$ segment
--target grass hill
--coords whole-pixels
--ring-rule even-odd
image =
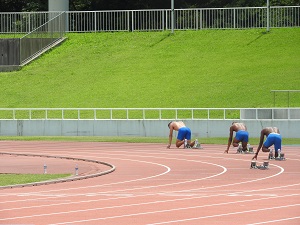
[[[176,107],[180,108],[191,107],[273,107],[273,96],[269,90],[291,90],[300,89],[300,28],[273,29],[268,33],[261,29],[241,30],[211,30],[189,31],[176,31],[174,35],[167,32],[74,33],[67,34],[68,39],[59,47],[52,50],[19,71],[0,74],[1,91],[0,96],[0,108],[32,107],[36,108],[45,107],[126,107],[163,107]],[[287,107],[287,94],[276,95],[276,107]],[[300,107],[300,93],[291,93],[290,98],[290,105],[294,107]]]

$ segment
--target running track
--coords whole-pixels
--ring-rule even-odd
[[[116,166],[116,171],[99,177],[76,181],[36,186],[7,189],[0,189],[0,224],[36,225],[41,224],[60,224],[82,225],[99,224],[112,225],[150,224],[154,225],[165,224],[220,224],[225,225],[246,224],[300,225],[300,147],[284,146],[284,151],[287,161],[270,161],[269,170],[250,169],[252,154],[235,154],[235,150],[231,149],[228,154],[223,154],[226,145],[203,145],[203,149],[180,149],[174,148],[166,149],[166,144],[93,143],[79,142],[45,142],[1,141],[0,146],[0,152],[40,154],[55,156],[65,156],[103,161]],[[9,170],[27,172],[31,170],[42,172],[44,160],[48,162],[48,171],[73,173],[75,162],[61,159],[37,159],[36,157],[6,156],[0,155],[0,174]],[[90,163],[78,162],[80,175],[108,169],[104,165],[96,166]],[[262,164],[267,157],[266,153],[259,152],[258,164]]]

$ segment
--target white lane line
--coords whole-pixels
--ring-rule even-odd
[[[74,201],[67,202],[61,203],[49,204],[43,205],[31,206],[15,208],[4,209],[0,210],[1,211],[12,211],[26,209],[38,208],[45,207],[49,207],[65,205],[72,205],[84,203],[89,203],[103,201],[120,200],[126,198],[135,198],[151,196],[158,195],[164,195],[171,196],[165,193],[148,193],[150,194],[132,195],[128,194],[128,196],[115,198],[102,199],[98,199],[79,201],[74,202]],[[266,191],[269,189],[263,189],[249,190],[237,192],[229,194],[226,193],[222,194],[201,195],[195,196],[190,196],[187,198],[180,198],[169,200],[157,201],[151,202],[147,202],[136,204],[128,205],[112,206],[119,208],[119,207],[123,207],[141,205],[155,204],[159,203],[174,202],[189,200],[193,200],[197,199],[208,198],[224,196],[234,196],[232,197],[239,196],[245,196],[247,192],[248,193],[251,193],[261,191]],[[272,195],[256,194],[252,194],[251,197],[259,196],[264,197],[278,197],[278,195]],[[276,188],[280,189],[280,190],[292,185],[288,185],[289,186],[282,186]],[[300,195],[300,194],[291,194],[288,196],[296,196]],[[170,195],[173,196],[177,196],[181,197],[183,196],[175,195]],[[300,185],[300,183],[296,185],[296,187]],[[251,194],[247,194],[248,197]],[[105,207],[101,209],[106,209]]]
[[[279,187],[274,187],[277,188]]]
[[[257,181],[269,178],[271,178],[282,173],[284,170],[284,169],[278,166],[281,170],[280,172],[271,176],[254,180],[247,181],[234,183],[225,185],[214,186],[210,187],[206,187],[194,189],[185,190],[169,192],[163,192],[159,194],[173,194],[177,193],[178,194],[182,192],[191,191],[196,191],[210,189],[218,187],[224,187],[241,184]],[[219,174],[208,177],[201,179],[195,179],[197,180],[201,180],[214,177],[215,176],[220,175],[226,172],[228,170],[224,167],[223,166],[224,171]],[[84,196],[90,193],[86,193],[84,194],[80,194],[68,195],[68,197],[77,196]],[[114,193],[114,195],[116,191],[109,191],[107,192],[99,192],[99,194],[110,193]],[[172,183],[172,184],[153,186],[156,187],[167,186],[176,184],[178,183]],[[9,201],[12,202],[18,202],[29,201],[29,199],[24,199],[26,200]],[[145,189],[143,188],[136,188],[132,189],[126,189],[127,192],[128,191],[130,191],[140,189]],[[275,189],[279,188],[277,187],[271,187],[273,188],[268,188],[268,190]],[[32,201],[36,201],[38,199],[36,198],[34,199],[32,199]],[[180,183],[184,183],[189,182],[187,181],[185,182],[177,182]],[[152,186],[148,186],[145,188],[149,188]],[[126,191],[125,190],[116,190],[119,191]],[[39,198],[44,200],[47,198]],[[4,202],[1,203],[8,203],[8,201]],[[51,198],[57,198],[55,197],[48,197]],[[33,193],[28,193],[31,194]]]
[[[121,184],[131,182],[135,182],[141,180],[148,179],[150,179],[146,177],[146,178],[131,180],[120,182],[105,184],[89,186],[80,187],[64,189],[57,189],[44,191],[36,192],[31,192],[31,193],[35,193],[54,192],[58,192],[71,190],[88,189],[86,188],[100,187],[117,184]],[[153,157],[152,155],[152,158],[166,159],[171,160],[180,160],[196,162],[202,162],[200,161],[191,160],[185,159],[172,158],[160,157]],[[140,162],[150,163],[152,162],[136,160],[120,158],[102,157],[100,158],[108,158],[114,160],[112,159],[123,160],[135,161]],[[211,157],[207,156],[205,157],[212,158],[219,158],[221,157]],[[143,157],[139,155],[138,155],[129,155],[132,156]],[[172,183],[168,185],[173,185],[178,183]],[[230,185],[235,185],[240,183],[234,183]],[[238,160],[240,161],[242,159],[231,159],[234,160]],[[123,156],[128,157],[128,155],[124,155],[120,154]],[[185,155],[179,154],[176,155],[183,156]],[[283,171],[281,173],[275,174],[276,176],[282,173]],[[149,157],[149,156],[143,156],[144,157],[150,158]],[[75,155],[78,156],[84,156],[82,155]],[[266,179],[268,178],[272,178],[270,177],[266,177]],[[256,181],[261,180],[259,179],[257,180],[253,180]],[[193,180],[189,181],[192,182],[193,182]],[[29,196],[31,194],[29,193],[28,193]],[[225,158],[223,157],[221,158],[223,159]],[[284,169],[280,167],[282,170]],[[245,161],[247,160],[242,160]],[[269,164],[272,165],[274,164]],[[215,187],[210,187],[213,188]],[[124,190],[119,190],[122,191]],[[1,205],[1,201],[0,203]]]
[[[202,219],[211,218],[226,216],[233,215],[249,213],[263,211],[278,209],[293,207],[300,206],[300,204],[295,204],[291,205],[279,206],[275,207],[263,208],[252,210],[242,211],[229,213],[219,214],[208,216],[198,217],[186,219],[180,220],[168,221],[155,223],[147,224],[148,225],[158,225],[165,224],[176,223],[189,221]]]
[[[192,207],[180,208],[168,210],[164,210],[156,211],[141,213],[129,214],[117,216],[106,217],[102,218],[98,218],[86,220],[74,221],[58,223],[54,224],[49,224],[52,225],[73,224],[78,223],[83,223],[92,221],[96,221],[110,219],[114,219],[118,218],[136,216],[153,214],[160,213],[175,211],[191,209],[216,206],[232,204],[251,201],[256,201],[256,199],[251,199],[253,200],[239,201],[233,202],[221,203],[209,205],[200,206]],[[187,221],[196,220],[200,219],[217,217],[224,216],[239,214],[242,214],[251,212],[269,210],[277,208],[281,208],[299,206],[300,204],[296,204],[292,205],[276,207],[273,207],[264,209],[260,209],[244,211],[216,215],[200,217],[196,218],[192,218],[181,220],[162,222],[151,224],[147,224],[150,225],[154,225],[170,223],[175,223]],[[257,200],[261,200],[263,199],[259,199]],[[270,198],[265,198],[268,199]]]
[[[286,218],[275,220],[261,222],[249,224],[246,225],[252,225],[267,224],[279,222],[291,220],[300,219],[300,216],[296,216],[298,217],[292,217]],[[300,220],[299,223],[300,225]]]
[[[73,202],[75,201],[68,200],[71,202],[67,202],[51,204],[32,206],[23,207],[15,208],[9,208],[0,210],[1,211],[6,211],[28,209],[46,207],[48,207],[66,205],[72,205],[84,203],[89,203],[103,201],[120,200],[126,198],[135,198],[151,196],[158,195],[174,196],[183,197],[182,195],[169,194],[163,193],[151,193],[147,194],[143,194],[139,195],[128,194],[127,196],[114,198],[102,199],[98,199],[79,201]],[[209,195],[205,194],[195,196],[194,194],[193,196],[186,198],[179,198],[170,200],[166,200],[162,201],[161,202],[173,202],[198,199],[225,196],[231,196],[236,197],[245,196],[247,192],[248,193],[251,193],[261,191],[267,191],[268,189],[263,189],[249,190],[237,192],[229,194],[226,193],[222,194],[213,194]],[[279,195],[255,194],[247,194],[247,196],[252,196],[250,197],[258,196],[267,197],[269,196],[274,197],[278,196]],[[280,190],[284,188],[286,190],[287,187],[294,186],[299,186],[300,184],[300,183],[298,184],[276,187]],[[155,202],[150,202],[142,203],[140,204],[154,204],[159,203],[160,201],[153,201]],[[294,194],[291,196],[296,196],[300,195],[300,194]],[[120,206],[115,206],[118,207],[123,207],[122,205]],[[273,189],[274,188],[269,188],[269,189]]]
[[[230,184],[215,186],[207,187],[203,188],[203,189],[223,187],[233,186],[235,185],[242,184],[259,181],[262,180],[272,178],[272,177],[280,175],[285,170],[281,167],[276,165],[270,164],[271,165],[275,166],[281,169],[279,173],[263,178],[256,179],[248,181],[234,183]],[[92,186],[88,186],[75,188],[61,189],[50,190],[44,191],[27,193],[27,195],[32,195],[30,194],[35,193],[54,192],[58,192],[72,190],[84,189],[89,188],[105,186],[105,185],[96,185]],[[198,181],[203,179],[195,179],[183,182],[179,182],[155,186],[158,187],[172,186],[176,184],[180,184]],[[153,176],[151,177],[147,177],[145,178],[126,181],[107,184],[106,185],[120,184],[125,183],[131,182],[135,182],[141,180],[149,179],[157,176]],[[195,160],[191,160],[183,159],[184,161],[193,162],[197,162],[209,164],[221,167],[225,170],[227,171],[227,169],[221,165]],[[125,191],[136,190],[146,188],[151,188],[154,186],[151,186],[147,187],[143,187],[136,189],[131,189],[117,190],[105,192],[103,193],[109,193],[119,191]],[[123,160],[135,161],[139,162],[152,163],[147,161],[133,160],[121,158],[116,158],[114,159]],[[155,157],[156,158],[161,158],[171,160],[183,160],[181,159],[175,158]],[[215,176],[213,176],[208,177],[211,178]],[[194,189],[196,190],[200,190],[201,188],[199,189]],[[73,196],[77,196],[79,195],[75,195]],[[164,175],[164,174],[165,173],[161,174]],[[223,173],[219,174],[220,175]]]
[[[232,204],[249,202],[266,200],[270,199],[274,199],[299,196],[299,194],[294,194],[292,195],[288,195],[272,197],[259,198],[246,200],[241,200],[229,202],[211,204],[209,205],[203,205],[188,207],[163,210],[148,212],[132,214],[128,214],[116,216],[106,217],[87,220],[79,220],[83,222],[91,221],[108,219],[119,218],[123,217],[132,216],[160,213],[166,212],[170,212],[184,210],[200,208],[209,207],[219,206]],[[137,206],[153,204],[162,203],[167,201],[156,201],[154,202],[140,203],[124,205],[107,207],[91,208],[90,209],[78,210],[67,211],[54,213],[41,214],[25,216],[6,218],[1,218],[0,221],[7,220],[11,220],[28,218],[39,217],[47,216],[60,215],[72,213],[79,213],[86,212],[97,211],[105,209],[113,209],[126,207],[133,206]],[[67,222],[61,224],[77,223],[80,221],[70,221],[72,222]],[[242,211],[246,213],[250,211]],[[175,201],[177,200],[172,200]]]
[[[101,195],[103,195],[103,193],[98,193]],[[239,183],[234,183],[236,184],[231,184],[234,185]],[[279,187],[274,187],[274,189],[277,188]],[[57,197],[57,195],[53,195],[56,197]],[[214,188],[216,187],[212,187],[210,188]],[[88,194],[84,194],[82,195],[86,195]],[[25,200],[23,201],[27,201],[29,200]],[[95,193],[90,194],[92,195]],[[65,195],[68,196],[69,198],[69,195]],[[114,195],[117,196],[117,194]],[[195,189],[198,190],[200,189]],[[188,190],[183,190],[186,191]],[[164,193],[167,194],[169,193]],[[242,183],[244,183],[243,181]],[[181,192],[183,192],[182,190]],[[74,196],[73,194],[72,196]],[[78,196],[77,194],[76,196]],[[252,182],[252,181],[251,180],[251,182]],[[202,189],[202,188],[201,187],[201,189]],[[205,189],[206,189],[206,188],[205,187]],[[47,190],[47,192],[48,192],[48,191]],[[113,195],[113,194],[112,193],[112,195]],[[70,196],[71,196],[71,195],[70,194]],[[14,200],[14,202],[15,202],[15,201]],[[64,203],[63,202],[63,204],[64,204]]]
[[[103,192],[97,192],[102,194],[107,193],[112,193],[128,191],[133,191],[159,187],[163,187],[172,186],[180,184],[190,183],[193,182],[212,178],[223,174],[228,171],[227,170],[226,168],[222,166],[217,164],[198,161],[192,160],[187,160],[194,162],[207,164],[222,168],[224,170],[220,172],[210,176],[204,177],[198,179],[194,179],[185,181],[171,183],[160,185],[150,186],[146,186],[135,188],[125,189],[115,190]],[[122,184],[130,182],[133,182],[154,178],[165,175],[165,174],[169,173],[171,169],[165,165],[159,164],[157,164],[168,168],[166,172],[153,176],[146,177],[144,178],[127,181],[112,183],[115,184]],[[18,195],[27,196],[40,196],[42,192],[43,193],[47,193],[51,191],[39,191],[41,192],[37,192],[19,193],[15,193],[11,195],[16,196],[20,196]],[[80,188],[70,188],[66,189],[61,189],[53,190],[52,192],[71,190],[78,189],[82,189]],[[91,193],[86,193],[82,194],[69,194],[68,197],[74,196],[84,196]],[[96,185],[92,186],[87,186],[81,188],[84,188],[99,187],[104,185]],[[147,162],[146,163],[156,164],[157,163]],[[8,203],[6,202],[1,202],[0,204],[3,203]],[[136,160],[129,160],[132,161],[138,161]],[[108,184],[106,185],[110,185],[112,184]],[[234,185],[236,184],[231,184]],[[20,200],[23,201],[25,200]]]

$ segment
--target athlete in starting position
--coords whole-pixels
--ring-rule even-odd
[[[263,152],[268,152],[270,151],[269,147],[273,145],[274,145],[275,149],[275,157],[278,157],[278,150],[281,150],[281,144],[282,140],[279,129],[276,127],[267,127],[263,129],[262,128],[261,132],[259,145],[255,154],[255,156],[251,159],[257,159],[258,154],[261,148]],[[266,140],[263,144],[264,138],[264,136],[266,136]]]
[[[187,139],[187,146],[184,147],[193,147],[195,143],[195,141],[191,142],[191,132],[190,128],[186,127],[186,126],[182,121],[176,122],[177,121],[173,121],[169,123],[168,126],[170,130],[169,137],[169,142],[167,148],[170,148],[172,141],[173,134],[173,130],[178,131],[178,134],[176,142],[176,147],[179,148],[183,143],[184,145],[184,140]]]
[[[239,142],[242,142],[242,147],[243,151],[247,151],[247,147],[249,136],[246,125],[243,123],[241,123],[233,122],[231,126],[230,127],[230,135],[228,140],[228,144],[227,148],[224,153],[228,153],[230,145],[232,144],[234,147],[238,147],[239,146]],[[234,139],[233,138],[233,132],[236,132],[236,136]]]

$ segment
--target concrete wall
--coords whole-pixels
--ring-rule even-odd
[[[12,38],[14,39],[0,39],[0,72],[7,72],[17,70],[18,70],[22,67],[20,65],[22,61],[31,57],[35,54],[39,52],[44,48],[48,46],[56,40],[58,39],[56,38],[25,38],[21,40],[17,38]],[[22,49],[20,51],[20,45],[22,45]]]
[[[23,38],[21,41],[22,46],[21,55],[21,60],[25,60],[41,51],[52,43],[58,39],[56,38]]]
[[[0,135],[3,136],[124,136],[157,137],[167,137],[169,130],[167,126],[169,120],[0,120]],[[247,125],[250,137],[259,137],[262,128],[270,126],[278,126],[284,138],[300,138],[300,120],[242,120]],[[187,126],[191,128],[193,137],[227,137],[229,134],[229,128],[233,121],[227,120],[184,120]]]
[[[19,48],[20,44],[20,39],[16,38],[11,38],[7,39],[0,39],[0,66],[19,65],[20,63],[20,52]]]

